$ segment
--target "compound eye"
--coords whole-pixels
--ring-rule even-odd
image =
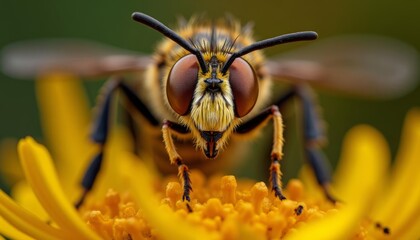
[[[184,115],[188,114],[193,96],[195,88],[197,81],[199,68],[196,56],[190,54],[179,59],[172,68],[169,74],[166,88],[166,92],[169,103],[173,110],[180,115]]]
[[[257,100],[259,91],[259,87],[257,78],[253,69],[246,61],[241,58],[236,58],[233,62],[229,69],[230,74],[229,79],[233,94],[235,105],[235,113],[237,117],[242,117],[248,114],[253,108]]]

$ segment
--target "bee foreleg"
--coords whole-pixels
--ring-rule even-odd
[[[192,186],[189,174],[189,170],[187,166],[180,160],[179,160],[176,162],[178,167],[178,175],[180,179],[181,183],[183,187],[183,193],[182,200],[190,202],[190,193],[192,190]]]
[[[322,126],[322,122],[318,113],[317,110],[318,105],[310,88],[304,85],[297,85],[277,100],[275,104],[280,107],[284,105],[293,96],[297,97],[300,101],[303,114],[303,121],[304,139],[305,143],[304,147],[306,158],[315,174],[317,181],[324,191],[326,196],[330,201],[335,202],[336,200],[330,192],[331,174],[330,167],[321,149],[322,144],[325,142],[325,135]]]
[[[180,134],[184,134],[189,133],[189,130],[185,127],[179,124],[166,120],[165,120],[162,127],[163,141],[164,141],[166,150],[169,156],[170,162],[172,164],[177,164],[178,168],[178,175],[180,180],[183,187],[183,193],[182,200],[190,202],[190,193],[192,190],[191,179],[190,181],[189,171],[188,167],[184,164],[180,156],[177,152],[175,146],[172,136],[172,132],[176,132]]]
[[[271,118],[273,119],[274,130],[273,143],[271,154],[270,179],[271,185],[273,193],[281,200],[285,199],[281,189],[281,176],[280,161],[283,155],[282,153],[283,145],[283,123],[281,114],[278,107],[275,105],[269,107],[253,118],[242,124],[236,128],[235,133],[240,134],[244,134],[254,130]]]

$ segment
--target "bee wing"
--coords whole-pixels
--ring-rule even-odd
[[[20,42],[12,44],[1,50],[1,67],[3,72],[15,78],[29,79],[33,79],[39,75],[54,71],[68,72],[83,77],[93,77],[107,75],[120,72],[131,72],[144,70],[152,61],[151,56],[140,55],[128,50],[124,50],[98,43],[84,40],[72,39],[51,39],[47,40],[33,40]]]
[[[312,86],[354,95],[375,98],[389,98],[401,96],[414,88],[418,79],[418,56],[416,50],[406,44],[396,40],[383,37],[371,36],[343,36],[320,41],[298,50],[289,52],[274,60],[267,62],[268,71],[275,78],[287,79],[293,83],[306,82],[310,83]]]

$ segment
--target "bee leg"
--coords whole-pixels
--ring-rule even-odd
[[[108,127],[111,104],[112,93],[115,91],[116,85],[113,81],[109,81],[103,86],[101,94],[104,98],[102,100],[99,104],[96,118],[91,136],[92,141],[100,145],[100,150],[98,154],[92,159],[83,177],[81,184],[83,188],[83,192],[81,197],[79,199],[75,204],[75,207],[78,208],[83,204],[86,197],[88,193],[92,188],[94,184],[96,178],[101,168],[103,159],[103,150],[107,139],[108,133]]]
[[[300,101],[303,111],[303,117],[304,143],[305,141],[304,149],[306,158],[314,172],[318,183],[322,188],[328,200],[329,200],[335,204],[336,200],[331,193],[330,187],[331,181],[331,171],[327,160],[321,149],[321,147],[325,141],[325,135],[322,128],[320,117],[317,111],[317,104],[313,94],[310,90],[310,88],[304,85],[298,85],[293,88],[282,96],[276,103],[277,106],[283,106],[292,96],[296,96]]]
[[[325,143],[325,134],[323,131],[320,118],[317,112],[316,106],[316,101],[313,94],[308,87],[303,86],[297,89],[297,93],[300,99],[303,110],[303,117],[305,148],[306,157],[315,174],[318,183],[322,188],[328,200],[334,203],[338,200],[331,194],[331,171],[330,166],[321,148]]]
[[[183,188],[183,193],[182,200],[190,202],[190,193],[192,190],[191,179],[190,181],[189,171],[188,167],[180,160],[179,159],[176,163],[178,167],[178,175],[181,181]]]
[[[192,191],[192,187],[190,177],[189,170],[187,166],[183,162],[180,156],[176,151],[172,136],[172,132],[175,132],[179,134],[186,134],[190,132],[186,127],[168,120],[165,120],[162,127],[162,132],[166,150],[168,153],[171,164],[176,164],[178,167],[178,175],[180,179],[181,183],[183,187],[183,193],[182,200],[190,202],[190,192]]]
[[[264,110],[259,114],[253,118],[242,124],[236,128],[235,133],[240,134],[245,134],[250,132],[256,129],[260,126],[264,124],[271,118],[273,119],[274,130],[273,143],[271,154],[271,165],[269,169],[270,171],[270,179],[272,190],[274,192],[275,196],[282,200],[286,199],[282,192],[281,187],[281,176],[280,161],[283,155],[282,153],[283,145],[283,123],[281,115],[278,106],[272,104],[272,106]]]
[[[82,205],[88,193],[92,188],[102,165],[104,148],[106,144],[109,131],[109,125],[111,106],[111,102],[113,94],[117,90],[121,90],[124,96],[127,98],[128,102],[132,104],[136,110],[142,114],[148,121],[151,125],[158,126],[159,122],[151,113],[136,95],[134,91],[121,81],[122,79],[109,80],[103,87],[101,92],[102,100],[98,105],[98,112],[93,126],[93,130],[91,136],[92,141],[100,145],[100,152],[93,158],[84,175],[81,184],[84,190],[79,200],[75,203],[75,207],[78,208]]]

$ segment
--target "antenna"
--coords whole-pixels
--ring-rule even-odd
[[[136,12],[132,14],[133,21],[134,20],[148,26],[154,29],[175,42],[185,49],[190,52],[196,56],[203,73],[207,73],[208,72],[208,68],[205,62],[202,54],[198,49],[194,47],[186,40],[179,35],[174,31],[157,20],[148,15],[138,12]]]
[[[222,67],[221,73],[225,75],[228,69],[235,59],[239,57],[254,51],[266,48],[285,43],[300,41],[309,40],[313,40],[317,38],[318,34],[312,31],[306,31],[304,32],[299,32],[281,35],[276,37],[271,38],[256,42],[250,45],[245,47],[238,51],[232,54]]]

